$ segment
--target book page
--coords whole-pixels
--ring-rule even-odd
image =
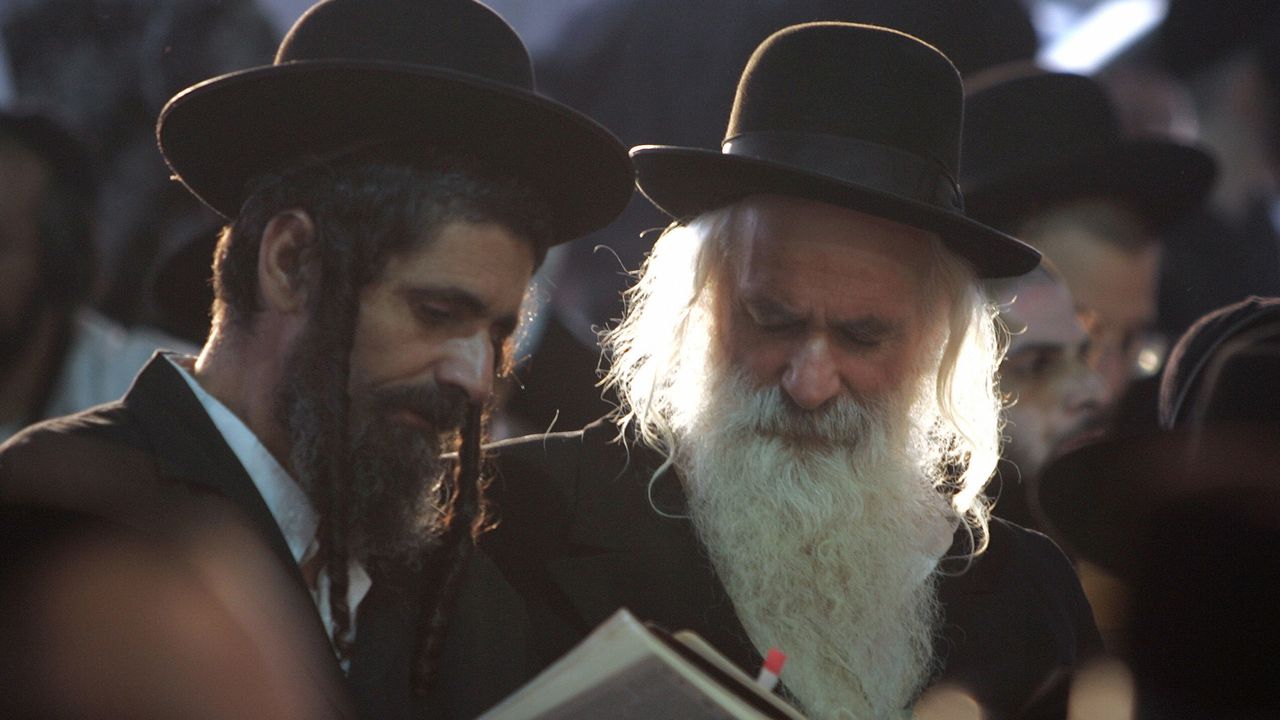
[[[612,720],[652,720],[656,718],[702,718],[708,720],[733,720],[742,716],[729,711],[696,687],[676,671],[657,658],[649,657],[644,659],[601,684],[589,689],[555,708],[537,716],[535,720],[598,720],[603,717]]]
[[[480,720],[584,720],[604,717],[622,719],[681,718],[715,720],[765,720],[765,716],[708,677],[656,637],[624,609],[619,611],[563,657],[511,696],[481,716]]]

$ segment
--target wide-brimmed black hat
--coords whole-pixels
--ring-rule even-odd
[[[632,171],[625,149],[613,135],[586,116],[534,92],[532,68],[527,50],[514,31],[488,8],[471,0],[324,0],[307,11],[283,39],[273,65],[234,72],[197,84],[176,95],[162,110],[156,129],[160,147],[173,172],[197,197],[227,218],[239,214],[248,182],[259,175],[376,143],[404,143],[406,156],[426,146],[458,149],[482,159],[502,172],[524,179],[551,206],[556,242],[575,238],[609,223],[625,206],[632,191]]]
[[[1039,253],[1015,239],[967,217],[957,179],[963,106],[961,80],[952,63],[935,48],[909,35],[879,26],[822,22],[788,27],[770,36],[756,50],[742,74],[721,151],[673,146],[642,146],[631,149],[641,191],[659,208],[677,219],[686,219],[751,195],[766,193],[803,197],[845,207],[939,233],[948,247],[970,262],[981,277],[1015,276],[1033,269],[1039,261]]]
[[[961,181],[971,216],[1007,230],[1007,224],[1048,203],[1080,197],[1100,195],[1125,200],[1156,229],[1195,209],[1208,193],[1216,171],[1211,156],[1197,148],[1163,139],[1132,138],[1124,136],[1112,103],[1098,82],[1080,75],[1046,72],[1031,68],[1010,72],[1002,67],[974,80],[967,97]]]
[[[1280,505],[1280,488],[1276,468],[1280,466],[1280,298],[1251,298],[1206,315],[1182,336],[1163,373],[1161,393],[1161,431],[1134,437],[1119,437],[1072,451],[1049,465],[1039,479],[1036,501],[1050,524],[1073,550],[1124,577],[1136,573],[1136,550],[1162,509],[1213,495],[1235,494],[1242,498],[1269,497],[1273,506]]]

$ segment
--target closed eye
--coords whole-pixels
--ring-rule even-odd
[[[804,319],[776,303],[769,301],[749,301],[742,303],[742,308],[755,326],[767,332],[779,332],[801,327],[806,323]]]
[[[841,342],[848,346],[860,349],[873,349],[882,345],[897,335],[896,326],[876,318],[866,318],[837,325],[837,336]]]
[[[1027,378],[1040,378],[1052,373],[1066,357],[1061,347],[1043,345],[1024,348],[1010,354],[1003,363],[1004,372],[1009,375]]]
[[[848,345],[863,348],[873,348],[882,344],[885,338],[881,335],[872,333],[860,332],[854,332],[843,330],[839,334],[841,341]]]
[[[417,319],[425,325],[432,328],[446,327],[452,324],[466,322],[485,315],[489,311],[484,302],[468,292],[454,288],[421,287],[405,289],[405,295],[411,309]]]
[[[456,319],[456,311],[450,304],[436,301],[422,301],[413,303],[413,311],[419,320],[430,326],[437,326],[448,323]]]

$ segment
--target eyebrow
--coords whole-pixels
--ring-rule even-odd
[[[884,339],[898,334],[902,326],[899,322],[874,315],[866,315],[850,319],[829,323],[830,327],[843,333],[876,339]],[[788,307],[781,302],[767,296],[743,297],[742,305],[758,313],[775,317],[780,321],[791,322],[807,321],[807,316]]]

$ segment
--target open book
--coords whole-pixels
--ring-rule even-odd
[[[673,636],[640,623],[623,608],[584,639],[581,643],[507,699],[484,714],[479,720],[594,720],[605,717],[617,720],[650,720],[654,718],[804,720],[803,716],[776,696],[762,688],[698,636],[686,630]]]

